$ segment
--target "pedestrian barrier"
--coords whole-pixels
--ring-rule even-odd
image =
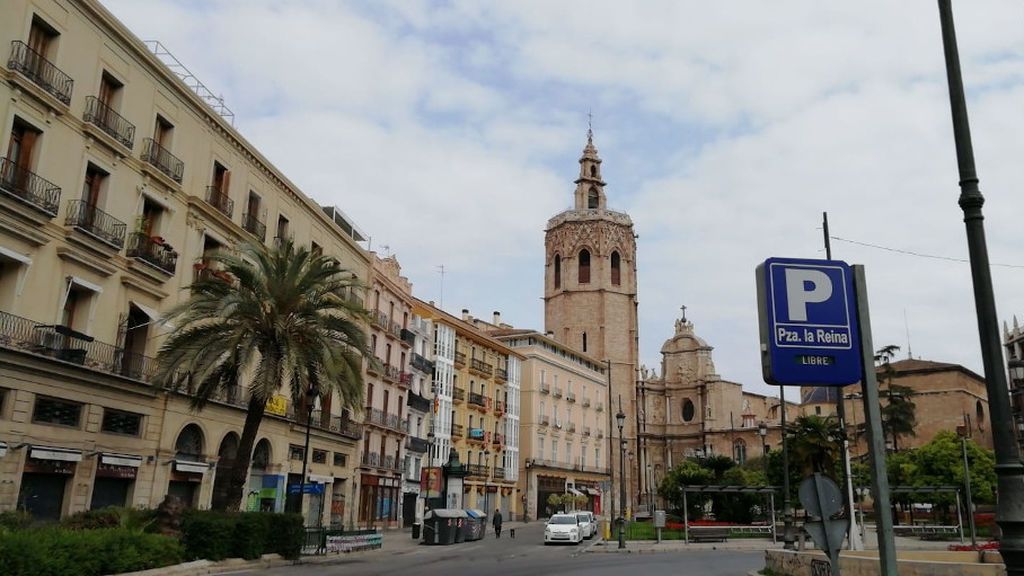
[[[323,555],[329,553],[345,553],[382,548],[383,535],[375,530],[368,530],[346,531],[338,529],[320,528],[306,528],[306,540],[301,553],[307,555]]]

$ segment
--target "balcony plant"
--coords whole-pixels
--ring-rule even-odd
[[[216,510],[239,510],[254,445],[269,400],[287,386],[293,398],[306,405],[316,400],[310,391],[322,396],[330,393],[348,408],[356,408],[362,400],[361,366],[367,350],[363,327],[368,319],[368,312],[347,298],[348,290],[358,282],[334,260],[285,241],[273,247],[253,244],[244,245],[240,255],[217,253],[205,258],[236,281],[226,282],[212,275],[197,275],[188,300],[168,312],[168,322],[175,327],[158,352],[155,386],[177,388],[184,376],[194,384],[193,409],[201,410],[215,396],[242,384],[242,374],[249,374],[246,414],[238,449],[239,457],[227,463],[227,474],[217,474],[211,506]]]

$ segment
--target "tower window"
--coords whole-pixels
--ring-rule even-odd
[[[557,289],[561,287],[561,260],[560,255],[556,255],[554,259],[554,288]]]
[[[588,209],[597,209],[599,206],[599,196],[596,188],[591,187],[588,193]]]
[[[578,282],[582,284],[589,283],[590,281],[590,254],[588,250],[584,249],[579,253],[578,262],[579,269],[578,270]]]
[[[594,177],[598,176],[597,175],[596,165],[591,165],[590,168],[590,176]]]
[[[611,283],[617,286],[621,284],[621,259],[618,252],[613,252],[611,256]]]
[[[583,332],[582,337],[582,350],[583,352],[587,352],[587,336],[586,332]]]

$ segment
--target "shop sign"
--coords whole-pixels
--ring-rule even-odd
[[[105,453],[101,455],[101,463],[104,464],[116,466],[129,467],[137,468],[141,466],[142,458],[137,456],[109,453]]]
[[[280,395],[274,395],[267,401],[266,412],[274,415],[285,416],[287,415],[287,406],[288,402],[287,397]]]
[[[107,464],[101,462],[97,467],[96,472],[96,477],[127,479],[136,480],[137,471],[137,467],[127,466],[122,466]]]
[[[266,488],[260,488],[259,495],[260,499],[276,499],[277,497],[278,491],[276,487]]]
[[[174,469],[179,472],[198,474],[205,474],[209,468],[206,463],[196,462],[185,462],[176,460],[174,463]]]
[[[31,457],[27,459],[24,469],[25,472],[36,473],[42,473],[66,475],[74,475],[76,463],[57,460],[41,460]]]
[[[30,457],[34,459],[52,461],[79,462],[83,459],[80,451],[74,450],[32,447],[30,453]]]

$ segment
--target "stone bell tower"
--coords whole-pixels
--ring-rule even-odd
[[[626,213],[609,210],[601,173],[601,160],[593,143],[593,131],[588,129],[586,145],[579,160],[580,170],[576,183],[573,208],[556,215],[548,221],[545,236],[545,327],[557,341],[604,361],[611,361],[610,395],[606,390],[603,398],[593,398],[593,405],[604,404],[604,412],[597,415],[606,423],[608,433],[605,440],[590,439],[590,450],[601,441],[602,467],[611,463],[614,471],[614,501],[618,501],[618,483],[622,473],[619,468],[619,440],[615,417],[620,403],[626,418],[623,432],[627,442],[626,471],[628,508],[635,503],[639,489],[636,468],[639,458],[636,442],[637,417],[636,404],[638,348],[636,245],[631,218]]]

